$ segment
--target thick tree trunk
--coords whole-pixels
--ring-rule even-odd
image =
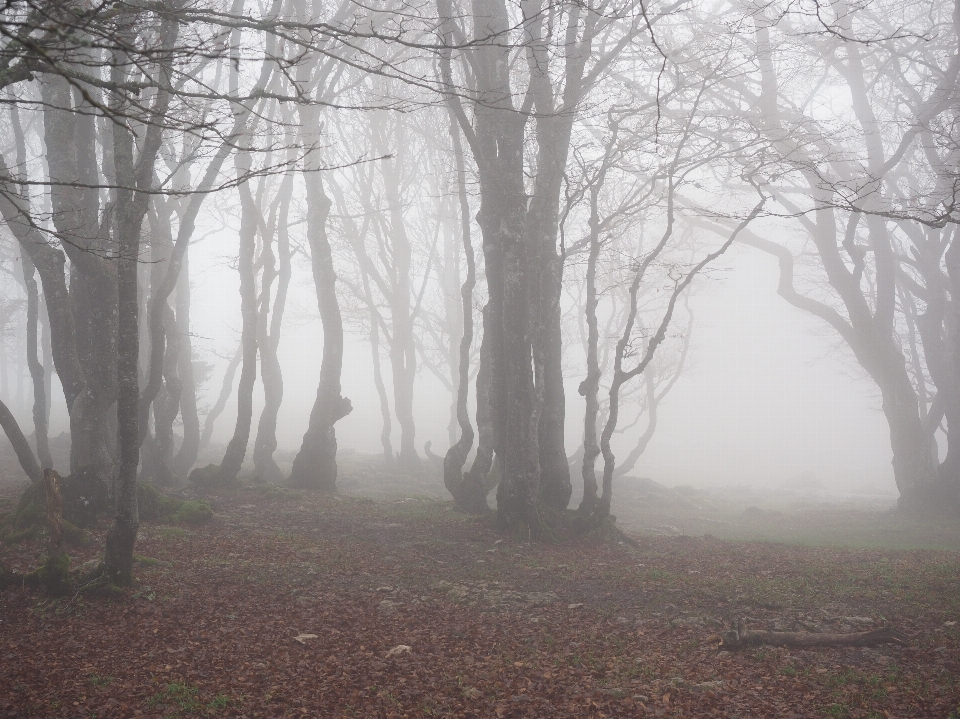
[[[133,552],[139,525],[137,494],[137,473],[140,456],[139,407],[140,401],[139,378],[139,311],[138,272],[141,226],[148,207],[149,195],[154,176],[154,165],[161,142],[161,118],[165,117],[169,102],[169,93],[160,89],[151,110],[151,121],[140,146],[140,157],[134,165],[134,137],[126,127],[113,125],[113,149],[118,182],[114,231],[117,244],[117,352],[117,443],[119,465],[114,494],[115,518],[106,538],[104,573],[109,580],[118,583],[132,582]],[[179,24],[168,16],[160,27],[161,50],[169,50],[176,38]],[[125,57],[117,52],[111,71],[111,79],[119,86],[126,77]],[[162,87],[170,84],[170,60],[161,61]],[[119,33],[122,38],[132,26],[132,19],[122,25]]]
[[[936,460],[929,451],[928,439],[919,416],[918,399],[903,368],[901,377],[901,371],[885,372],[881,375],[880,385],[883,411],[889,426],[894,476],[900,495],[897,506],[908,511],[939,506],[947,499],[940,482]],[[900,354],[900,363],[891,357],[891,363],[901,364],[903,359]]]
[[[103,257],[110,255],[112,248],[99,231],[99,201],[94,109],[63,77],[48,76],[40,83],[44,104],[44,128],[50,179],[53,220],[58,233],[64,240],[62,247],[71,260],[69,306],[76,332],[74,338],[79,375],[75,380],[80,389],[74,397],[67,396],[71,430],[71,473],[88,491],[95,504],[104,504],[114,469],[112,451],[115,441],[107,415],[117,396],[117,279],[115,266]],[[43,282],[52,321],[53,306],[60,299],[48,292]],[[35,257],[35,261],[43,279],[43,269]]]
[[[336,275],[326,227],[326,221],[332,203],[323,188],[318,159],[315,152],[308,156],[303,176],[306,188],[307,212],[307,233],[311,252],[312,268],[323,332],[323,349],[317,395],[310,416],[308,428],[294,462],[289,480],[291,484],[331,492],[335,491],[337,474],[335,423],[352,411],[350,400],[341,395],[341,374],[343,358],[343,323],[336,291]],[[316,107],[300,108],[300,122],[312,134],[319,129],[319,117]]]

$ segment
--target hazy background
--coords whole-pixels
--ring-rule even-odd
[[[792,308],[776,295],[777,261],[750,248],[736,246],[724,263],[698,280],[691,306],[696,317],[686,371],[662,403],[657,433],[633,473],[670,485],[760,485],[845,492],[895,494],[887,427],[879,407],[879,394],[857,368],[848,351],[814,318]],[[192,245],[190,270],[193,289],[192,325],[197,356],[217,365],[213,375],[199,391],[202,412],[215,402],[226,366],[239,341],[240,316],[235,237],[221,230]],[[280,350],[285,390],[278,426],[280,450],[298,450],[316,390],[322,344],[312,279],[302,255],[297,256]],[[380,409],[373,384],[369,344],[348,327],[343,386],[355,409],[336,426],[340,447],[379,453]],[[446,450],[450,395],[428,371],[419,372],[416,391],[417,447],[432,439],[435,453]],[[572,455],[580,444],[583,404],[575,389],[582,376],[567,377],[567,452]],[[235,396],[216,423],[214,442],[226,442],[232,433],[235,416]],[[68,429],[61,390],[55,390],[52,434]],[[640,425],[627,433],[616,448],[623,457],[643,429]],[[262,402],[262,388],[257,384],[254,423]],[[394,446],[399,446],[396,422]],[[580,350],[571,342],[569,352]]]

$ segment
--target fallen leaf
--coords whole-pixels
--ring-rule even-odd
[[[306,634],[302,633],[292,638],[296,641],[302,644],[305,644],[307,640],[319,638],[314,634]]]

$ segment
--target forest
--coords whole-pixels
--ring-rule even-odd
[[[909,0],[7,0],[0,9],[0,459],[0,717],[189,716],[960,717],[960,1]],[[779,311],[804,322],[804,362],[842,368],[857,391],[834,393],[831,416],[790,418],[770,400],[755,424],[845,426],[835,444],[855,442],[875,414],[881,442],[848,448],[825,485],[798,464],[793,489],[716,484],[722,460],[678,426],[670,402],[690,389],[697,364],[722,365],[699,341],[725,282],[756,256],[773,292],[750,289],[750,312]],[[760,394],[779,370],[755,349],[779,341],[774,331],[745,344],[757,364],[737,370]],[[879,494],[852,495],[838,478],[854,467]],[[793,386],[811,402],[826,391]]]

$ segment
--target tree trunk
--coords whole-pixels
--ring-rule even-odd
[[[482,318],[483,324],[483,334],[481,339],[480,358],[476,381],[477,398],[476,402],[477,442],[477,451],[465,481],[471,484],[485,487],[484,498],[499,482],[499,474],[491,472],[493,468],[494,442],[494,432],[491,402],[492,383],[490,375],[493,365],[491,354],[491,343],[487,340],[489,327],[487,319],[490,315],[489,304],[484,307]]]
[[[49,412],[45,369],[38,356],[38,330],[40,310],[40,301],[36,277],[36,269],[29,254],[21,249],[21,267],[27,300],[26,356],[33,387],[33,416],[37,454],[41,468],[53,468],[53,463],[49,449],[48,432]],[[26,144],[17,104],[15,102],[10,104],[11,123],[14,133],[18,174],[26,169]],[[30,193],[24,186],[19,194],[25,210],[30,213]]]
[[[117,244],[117,351],[117,438],[119,466],[114,495],[116,512],[113,524],[106,537],[104,574],[111,581],[124,584],[132,581],[133,553],[139,522],[137,495],[137,475],[140,451],[139,412],[140,397],[139,382],[139,311],[138,270],[141,228],[147,209],[154,176],[154,165],[160,146],[162,121],[169,105],[169,92],[159,89],[151,110],[151,121],[142,141],[139,160],[134,164],[134,138],[126,126],[113,125],[113,150],[118,182],[114,231]],[[163,19],[160,31],[161,51],[169,51],[177,36],[179,25],[174,16]],[[111,79],[119,86],[126,78],[127,59],[118,51],[111,69]],[[160,71],[162,88],[170,84],[170,59],[161,54]],[[123,19],[119,34],[121,38],[132,29],[133,16]],[[115,96],[115,103],[120,104],[121,98]]]
[[[117,396],[117,286],[116,267],[107,259],[112,249],[99,232],[99,178],[97,172],[94,108],[62,77],[47,75],[41,83],[44,111],[46,154],[50,175],[53,220],[59,235],[66,240],[61,245],[71,261],[69,300],[70,324],[78,328],[73,337],[79,373],[73,380],[77,386],[75,397],[67,395],[71,432],[71,474],[85,488],[95,505],[104,505],[114,469],[112,450],[115,438],[111,433],[107,415]],[[48,309],[62,300],[48,292],[44,281]],[[35,258],[42,280],[44,270]],[[58,316],[66,308],[56,308]],[[59,323],[54,323],[55,335]]]
[[[336,291],[336,274],[326,228],[326,221],[332,203],[324,191],[316,150],[307,156],[303,175],[306,188],[307,212],[307,234],[311,252],[312,268],[323,332],[323,349],[317,394],[300,450],[295,458],[289,480],[294,486],[309,487],[328,492],[335,492],[337,475],[335,423],[352,411],[350,400],[341,395],[341,375],[343,356],[343,323]],[[319,113],[315,107],[300,107],[300,124],[314,134],[319,128]]]
[[[238,262],[239,269],[242,324],[241,336],[242,360],[237,395],[237,417],[234,433],[228,445],[219,468],[219,481],[234,482],[241,468],[247,450],[252,422],[253,389],[256,380],[258,343],[256,334],[257,312],[256,283],[254,265],[256,238],[256,210],[248,180],[243,180],[239,187],[241,202],[240,243]],[[239,151],[235,157],[238,178],[242,178],[249,174],[251,167],[251,159],[249,151]]]
[[[226,369],[217,401],[205,417],[203,431],[200,439],[199,450],[205,449],[211,440],[216,420],[225,408],[233,389],[234,380],[242,359],[243,347],[241,343]]]
[[[200,444],[200,427],[197,406],[196,387],[193,368],[193,358],[190,334],[190,286],[188,257],[185,253],[176,291],[176,330],[179,336],[180,350],[178,360],[178,372],[181,382],[181,392],[180,407],[183,429],[183,441],[172,462],[173,471],[179,479],[184,480],[197,460]]]
[[[473,444],[475,435],[468,413],[468,401],[470,373],[470,355],[474,332],[473,313],[473,292],[476,280],[475,259],[470,230],[470,210],[466,192],[466,175],[459,129],[451,113],[450,122],[450,132],[453,144],[456,164],[462,247],[467,266],[467,274],[460,291],[462,317],[457,380],[456,414],[461,433],[459,440],[448,449],[443,461],[444,484],[453,497],[457,506],[466,511],[477,514],[485,514],[488,509],[486,498],[489,491],[486,481],[487,472],[463,475],[463,468]]]
[[[36,482],[42,480],[43,471],[33,453],[28,441],[22,432],[16,419],[4,403],[0,400],[0,425],[14,450],[20,464],[25,473],[31,481]]]
[[[151,329],[151,356],[154,349],[154,342],[162,351],[161,370],[163,383],[153,399],[154,425],[154,440],[144,453],[143,476],[161,486],[171,486],[176,478],[172,467],[173,457],[173,424],[179,411],[181,386],[178,370],[180,339],[177,322],[163,286],[169,271],[173,239],[169,220],[172,209],[171,203],[158,200],[154,212],[150,213],[151,229],[151,294],[149,315],[152,323],[155,312],[159,315],[161,327]],[[141,397],[140,411],[149,406]],[[141,436],[145,437],[147,426],[141,426]],[[150,393],[148,387],[143,394]]]
[[[377,391],[381,415],[381,430],[380,439],[384,461],[387,466],[391,466],[394,462],[394,457],[391,441],[392,423],[389,402],[384,382],[381,363],[379,326],[380,316],[373,301],[369,277],[366,271],[361,269],[363,287],[370,317],[370,329],[369,338],[375,386]]]
[[[401,194],[401,176],[405,154],[405,141],[402,122],[381,116],[381,124],[387,126],[392,120],[397,122],[395,157],[380,163],[390,219],[392,288],[389,299],[391,315],[392,334],[390,340],[390,352],[394,397],[394,407],[400,429],[399,466],[405,470],[416,471],[420,468],[420,458],[416,448],[413,402],[416,371],[416,348],[413,331],[413,316],[411,310],[411,245],[406,231]],[[389,148],[384,140],[388,130],[380,126],[377,133],[380,153],[386,154]]]
[[[292,191],[292,175],[287,175],[281,184],[277,205],[267,225],[269,235],[276,226],[286,245],[286,263],[281,257],[281,270],[276,269],[277,260],[272,248],[272,236],[263,237],[261,260],[263,267],[260,305],[258,314],[257,335],[261,358],[261,372],[265,403],[259,420],[253,455],[254,464],[259,477],[272,483],[280,483],[283,479],[283,474],[273,458],[277,445],[276,427],[284,390],[282,372],[277,353],[286,288],[290,279],[289,241],[286,235],[286,217],[289,210],[289,198]],[[272,285],[276,278],[279,284],[276,303],[273,307],[273,318],[278,321],[270,323]]]

